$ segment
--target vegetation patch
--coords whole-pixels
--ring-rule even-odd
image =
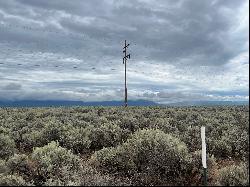
[[[249,106],[233,106],[231,107],[118,107],[73,107],[65,108],[61,107],[55,108],[0,108],[0,185],[16,185],[77,186],[82,185],[86,186],[157,185],[167,186],[172,185],[202,185],[203,179],[203,170],[201,160],[201,144],[200,129],[202,125],[206,127],[208,185],[249,185]]]

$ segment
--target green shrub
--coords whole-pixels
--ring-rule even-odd
[[[170,125],[169,120],[168,118],[156,118],[154,119],[150,119],[148,123],[147,128],[157,129],[161,130],[165,133],[170,134],[170,133],[173,134],[178,134],[178,128],[177,128],[174,126]]]
[[[80,182],[67,181],[63,181],[56,179],[48,179],[44,184],[44,186],[80,186]]]
[[[7,135],[0,134],[0,157],[1,159],[5,159],[13,155],[15,150],[15,143],[13,139],[12,139]]]
[[[6,161],[1,159],[0,160],[0,174],[8,173],[9,171],[8,166],[7,168]]]
[[[207,142],[210,153],[214,154],[214,155],[223,159],[224,158],[229,158],[231,157],[245,159],[249,157],[249,134],[247,131],[243,131],[239,129],[236,128],[238,127],[233,127],[222,131],[221,135],[219,137],[217,136],[208,136]]]
[[[9,158],[9,159],[6,164],[7,164],[8,167],[12,175],[13,174],[17,174],[21,176],[26,175],[30,175],[30,171],[28,161],[28,156],[27,156],[23,154],[15,154],[13,157]]]
[[[140,121],[131,116],[123,115],[125,116],[120,116],[120,121],[119,119],[118,125],[123,129],[127,129],[133,133],[134,132],[140,129]]]
[[[227,135],[226,135],[228,138],[228,144],[230,144],[232,150],[231,155],[231,157],[234,157],[243,159],[249,157],[249,131],[241,130],[236,127],[233,128],[229,130]],[[236,137],[238,138],[235,138]]]
[[[118,125],[112,123],[108,123],[100,126],[101,127],[92,128],[90,135],[91,143],[91,149],[100,149],[104,147],[108,147],[117,146],[118,144],[122,143],[122,140],[125,139],[126,135],[125,131],[121,129]]]
[[[26,183],[24,179],[20,176],[14,175],[1,175],[0,173],[0,186],[27,186],[31,184]]]
[[[125,143],[121,145],[116,148],[105,148],[101,150],[96,152],[92,158],[97,164],[99,166],[112,172],[127,172],[127,174],[145,173],[149,176],[162,177],[164,176],[164,180],[169,181],[175,180],[180,178],[186,171],[185,166],[188,162],[187,157],[188,153],[186,145],[178,139],[171,136],[159,130],[151,130],[142,130],[138,131],[129,139]]]
[[[85,151],[90,147],[91,143],[90,137],[89,137],[91,132],[89,127],[83,128],[75,128],[72,126],[66,126],[61,135],[60,139],[60,143],[62,146],[72,150],[75,153],[81,153]]]
[[[219,170],[218,184],[220,185],[227,186],[249,186],[249,171],[246,165],[247,164],[241,164],[239,165],[235,165],[227,166]]]
[[[32,160],[35,164],[33,171],[36,176],[37,180],[39,180],[35,182],[41,184],[41,181],[45,181],[49,179],[53,179],[65,181],[70,181],[71,178],[75,176],[76,173],[80,171],[81,167],[81,165],[79,157],[73,154],[71,151],[61,147],[59,145],[57,142],[52,142],[47,145],[43,147],[37,148],[35,148],[31,156]]]
[[[33,128],[32,127],[28,127],[28,126],[25,120],[24,119],[20,119],[19,121],[18,119],[18,122],[12,124],[10,128],[11,128],[11,136],[15,142],[17,147],[20,148],[18,147],[23,148],[25,148],[25,144],[23,143],[25,143],[23,139],[23,135],[26,134],[27,134],[31,131],[32,131]]]
[[[120,179],[106,173],[105,174],[99,171],[94,167],[93,167],[89,161],[85,161],[83,164],[83,170],[81,171],[81,175],[80,179],[81,183],[81,186],[129,186],[130,184],[129,180],[126,178],[124,178]]]
[[[10,133],[10,129],[0,126],[0,134],[8,135]]]
[[[89,138],[90,132],[90,127],[82,128],[81,126],[80,128],[72,126],[71,124],[67,125],[61,124],[55,121],[54,120],[55,124],[51,122],[45,125],[42,136],[44,140],[47,140],[48,142],[53,141],[58,141],[60,145],[66,148],[70,149],[76,153],[80,153],[86,151],[90,146],[91,142]]]
[[[66,128],[64,124],[61,124],[58,120],[52,119],[50,121],[46,123],[43,129],[42,133],[43,139],[47,141],[47,143],[53,141],[59,141],[59,143],[62,136],[64,129],[65,128]]]
[[[39,147],[45,145],[47,141],[48,140],[44,138],[43,135],[42,131],[35,130],[30,132],[29,132],[22,135],[22,141],[21,145],[24,150],[29,151],[33,151],[31,150],[35,147]]]
[[[186,165],[187,171],[186,176],[184,176],[182,177],[186,179],[182,182],[186,185],[201,185],[203,180],[203,174],[202,157],[202,152],[203,151],[199,150],[189,154],[189,161]],[[207,154],[207,165],[208,177],[208,181],[212,180],[211,175],[212,177],[212,173],[213,168],[217,165],[215,157],[213,155]]]

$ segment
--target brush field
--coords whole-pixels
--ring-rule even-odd
[[[0,108],[0,185],[45,185],[50,186],[85,185],[126,185],[202,185],[203,175],[201,160],[201,146],[200,127],[205,125],[206,129],[208,180],[208,185],[249,185],[249,106],[225,107],[168,107],[164,108],[158,107],[102,107],[40,108]]]

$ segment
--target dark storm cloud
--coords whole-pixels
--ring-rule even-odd
[[[227,63],[230,59],[246,49],[242,47],[242,43],[238,42],[230,41],[230,29],[235,26],[235,19],[234,14],[246,0],[232,1],[195,1],[185,0],[174,3],[168,8],[169,1],[159,1],[158,4],[166,8],[161,9],[152,6],[153,0],[149,4],[138,1],[79,1],[45,1],[23,0],[18,0],[16,4],[21,7],[26,5],[26,9],[39,8],[39,11],[44,13],[48,12],[63,11],[71,16],[58,20],[60,25],[65,29],[78,33],[93,37],[95,41],[85,41],[90,45],[93,43],[102,44],[101,39],[106,38],[116,42],[125,38],[129,38],[132,42],[137,44],[134,50],[145,52],[140,56],[150,56],[155,60],[175,63],[182,59],[189,59],[184,62],[190,64],[197,64],[214,65],[219,65]],[[89,24],[81,23],[81,18],[83,19],[87,16],[92,18]],[[24,37],[9,35],[13,40]],[[242,42],[246,42],[248,35],[245,35]],[[51,40],[51,48],[56,48]],[[8,6],[14,5],[14,0]],[[43,21],[49,18],[45,15]],[[75,16],[82,16],[77,20]]]

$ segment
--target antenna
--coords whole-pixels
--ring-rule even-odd
[[[125,64],[125,102],[124,100],[125,104],[125,107],[127,107],[127,83],[126,80],[127,82],[126,78],[127,80],[126,71],[126,65],[127,59],[130,59],[130,54],[127,55],[127,49],[130,44],[127,44],[125,39],[125,46],[123,48],[124,50],[123,51],[124,55],[123,60],[123,64]]]

